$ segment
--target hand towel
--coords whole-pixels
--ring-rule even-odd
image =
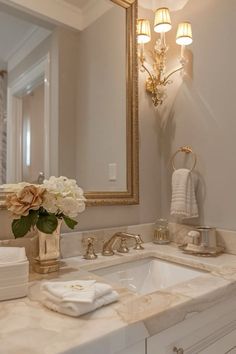
[[[109,293],[112,291],[112,287],[107,284],[97,282],[94,280],[80,280],[76,281],[54,282],[46,282],[41,285],[41,290],[44,296],[55,299],[62,302],[68,301],[75,302],[92,303],[96,299]]]
[[[42,302],[46,307],[56,312],[75,317],[77,317],[95,310],[101,307],[117,301],[119,297],[118,293],[115,291],[111,291],[111,292],[94,300],[94,302],[90,303],[84,303],[64,301],[62,302],[53,300],[48,298],[43,298]]]
[[[172,178],[172,192],[171,211],[171,215],[177,216],[183,218],[191,218],[198,217],[198,208],[196,200],[195,191],[195,186],[196,184],[194,179],[190,170],[186,169],[179,169],[174,171]]]

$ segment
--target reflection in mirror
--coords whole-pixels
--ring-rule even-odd
[[[126,54],[126,30],[126,13],[125,9],[117,5],[113,4],[111,8],[104,14],[80,33],[78,39],[80,54],[78,60],[78,144],[77,151],[78,155],[77,173],[79,181],[86,191],[124,191],[127,189],[126,176]]]
[[[82,31],[60,27],[14,9],[5,5],[0,5],[0,33],[5,34],[0,36],[1,70],[7,71],[0,76],[0,184],[24,181],[37,184],[52,175],[58,176],[63,175],[75,179],[84,190],[90,204],[134,204],[138,202],[137,104],[136,99],[137,84],[136,75],[136,55],[135,34],[136,2],[131,6],[128,1],[102,0],[100,11],[96,11],[97,16],[88,16]],[[75,2],[77,6],[83,10],[83,2]],[[127,47],[128,40],[132,45]]]
[[[34,181],[38,182],[40,171],[44,171],[44,156],[43,152],[44,140],[44,126],[41,119],[44,115],[44,84],[40,84],[27,94],[22,97],[22,181]]]

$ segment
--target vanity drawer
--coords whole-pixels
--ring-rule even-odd
[[[147,339],[147,354],[236,354],[236,300],[232,300],[227,302],[226,301],[214,306],[208,310],[194,316],[162,332]]]

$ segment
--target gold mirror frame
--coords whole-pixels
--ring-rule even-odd
[[[127,79],[126,86],[127,95],[126,102],[127,106],[126,108],[127,146],[127,191],[117,192],[110,192],[106,191],[96,192],[85,192],[85,198],[86,196],[88,206],[111,205],[133,205],[139,203],[139,143],[138,120],[138,78],[137,55],[136,32],[137,10],[137,0],[110,0],[114,3],[121,6],[126,9],[126,45]]]
[[[106,191],[96,192],[85,192],[86,202],[87,206],[116,205],[132,205],[139,204],[139,142],[138,119],[138,68],[137,55],[136,32],[136,28],[138,0],[109,0],[116,4],[123,7],[126,11],[126,73],[127,80],[126,83],[127,90],[126,107],[127,147],[126,151],[127,161],[126,167],[127,169],[127,191],[117,192],[110,192]],[[0,191],[0,209],[6,209],[5,202],[5,197],[6,193],[4,191]]]

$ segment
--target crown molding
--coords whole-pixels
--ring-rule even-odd
[[[18,43],[18,45],[7,58],[8,66],[8,71],[12,70],[28,55],[45,39],[49,36],[51,32],[45,29],[35,26],[27,35],[23,40]]]
[[[43,19],[48,20],[53,23],[57,25],[63,25],[80,31],[84,29],[101,16],[112,7],[112,0],[109,4],[106,0],[88,0],[85,6],[84,5],[81,9],[74,5],[69,3],[65,0],[49,0],[45,1],[39,0],[0,0],[0,2],[12,7],[19,9]],[[119,0],[120,4],[127,6],[124,7],[129,7],[134,0]]]
[[[41,19],[49,21],[57,25],[63,25],[69,27],[73,29],[80,30],[82,29],[82,20],[81,13],[78,8],[74,6],[64,2],[63,0],[48,0],[44,1],[40,0],[0,0],[0,2],[7,5],[23,11],[32,15],[36,16]]]

